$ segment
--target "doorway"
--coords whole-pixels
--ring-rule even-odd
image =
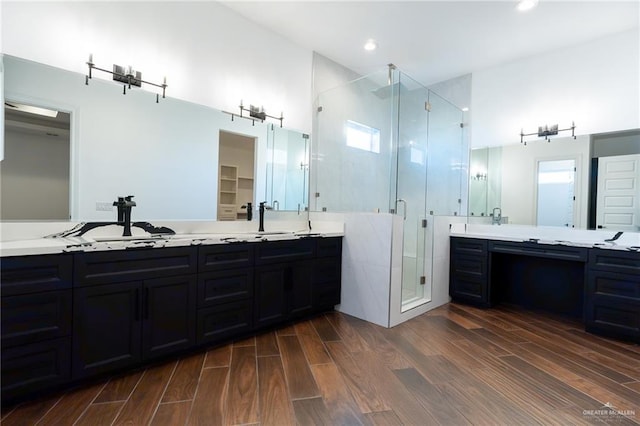
[[[575,191],[576,159],[562,159],[560,160],[548,160],[538,161],[537,174],[537,198],[536,217],[538,226],[561,226],[573,228],[575,223],[574,219],[575,207]]]
[[[219,131],[219,154],[217,221],[247,220],[249,204],[254,210],[255,204],[254,196],[255,190],[255,152],[256,138],[231,132]]]
[[[25,104],[6,100],[4,109],[5,119],[5,155],[0,164],[0,220],[70,220],[70,113]]]

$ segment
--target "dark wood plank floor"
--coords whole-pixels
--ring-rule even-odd
[[[578,322],[510,307],[485,310],[450,303],[390,330],[338,313],[330,313],[208,351],[69,392],[3,410],[2,425],[60,424],[65,425],[147,425],[289,425],[377,425],[560,424],[640,424],[640,346],[586,334]]]

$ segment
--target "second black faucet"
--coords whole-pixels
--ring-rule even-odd
[[[132,201],[133,195],[131,195],[124,197],[118,197],[118,200],[113,202],[113,206],[117,206],[117,223],[124,225],[123,236],[131,236],[131,210],[133,206],[136,206],[136,202]]]

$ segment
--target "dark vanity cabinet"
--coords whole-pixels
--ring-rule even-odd
[[[73,256],[62,254],[54,255],[5,257],[0,260],[0,290],[2,295],[1,308],[2,351],[1,360],[2,369],[1,380],[1,391],[3,400],[11,400],[34,391],[48,389],[66,382],[70,380],[71,334],[72,274]]]
[[[313,309],[313,262],[316,251],[316,239],[305,239],[277,241],[266,244],[256,244],[255,264],[254,327],[261,328],[311,313]]]
[[[308,238],[274,242],[256,245],[254,301],[254,327],[259,328],[305,316],[312,313],[332,309],[340,303],[341,285],[341,267],[342,237],[331,237],[329,238]]]
[[[612,249],[590,248],[559,244],[546,244],[529,241],[518,242],[512,241],[486,240],[462,237],[451,237],[450,268],[450,295],[453,300],[483,307],[488,307],[495,303],[504,302],[531,309],[541,310],[572,317],[584,321],[586,330],[593,333],[640,343],[640,252]]]
[[[312,295],[313,299],[313,309],[316,311],[327,309],[333,309],[335,305],[340,304],[341,292],[341,270],[342,238],[325,238],[318,240],[316,256],[312,277],[313,283]]]
[[[76,261],[73,300],[73,378],[81,378],[136,364],[141,361],[183,350],[195,345],[195,336],[197,249],[190,247],[128,250],[76,254]]]
[[[253,324],[253,305],[254,285],[253,280],[254,244],[242,243],[234,243],[230,245],[221,245],[201,246],[199,250],[198,265],[199,270],[198,279],[197,310],[197,344],[216,342],[234,335],[238,335],[250,331]]]
[[[485,240],[468,238],[451,238],[450,257],[450,278],[449,293],[453,300],[464,302],[480,306],[486,307],[490,306],[490,294],[488,274],[488,260],[487,241]]]
[[[640,253],[600,249],[590,249],[588,264],[586,292],[585,296],[586,302],[585,322],[587,331],[628,339],[640,344]]]
[[[156,359],[212,345],[319,311],[331,309],[340,302],[341,237],[335,237],[177,247],[143,248],[1,258],[2,313],[2,404],[12,403],[41,392],[79,383],[86,379],[139,366]]]

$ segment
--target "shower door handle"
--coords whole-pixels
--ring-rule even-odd
[[[403,211],[403,220],[406,220],[407,216],[407,204],[406,200],[402,199],[397,199],[395,203],[395,209],[397,214],[398,210],[398,203],[402,202],[404,206]]]

